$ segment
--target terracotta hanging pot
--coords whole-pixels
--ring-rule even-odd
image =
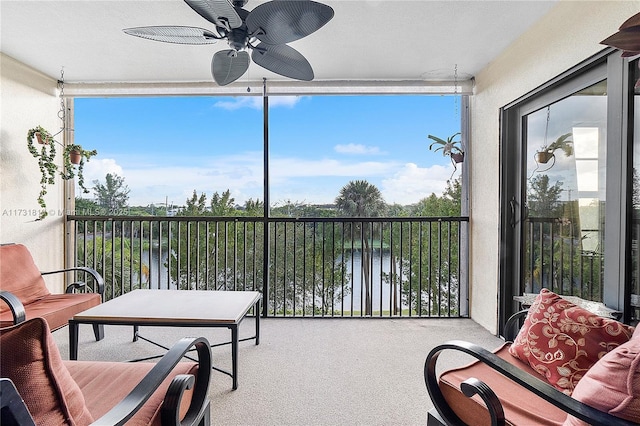
[[[455,163],[462,163],[464,159],[464,153],[450,153],[451,157]]]
[[[82,158],[82,154],[80,151],[76,150],[71,150],[69,153],[69,158],[72,164],[78,164],[80,163]]]
[[[38,143],[44,145],[50,143],[50,141],[39,132],[36,132],[35,135],[37,139]]]
[[[536,161],[539,163],[545,164],[555,155],[552,153],[550,153],[546,151],[541,151],[536,153]]]

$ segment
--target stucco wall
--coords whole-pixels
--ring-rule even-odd
[[[40,207],[36,201],[40,190],[40,173],[36,159],[31,156],[27,149],[26,139],[28,130],[38,125],[42,126],[53,134],[61,129],[61,121],[58,117],[60,102],[56,92],[58,82],[36,72],[7,56],[2,54],[0,60],[0,243],[12,242],[25,244],[30,250],[40,270],[54,270],[64,267],[64,236],[63,217],[61,213],[63,200],[63,181],[58,175],[55,186],[50,186],[46,198],[47,208],[54,213],[41,221],[36,221]],[[63,291],[61,278],[47,278],[47,285],[53,293]]]
[[[472,139],[471,202],[471,317],[491,332],[497,333],[499,246],[499,149],[499,109],[603,49],[599,42],[616,31],[622,22],[640,11],[640,1],[563,1],[556,5],[547,16],[531,28],[476,77],[476,86],[472,101],[471,135]]]

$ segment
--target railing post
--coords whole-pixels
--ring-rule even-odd
[[[262,292],[263,296],[262,311],[263,317],[267,317],[268,311],[268,300],[269,266],[269,249],[270,245],[268,220],[270,215],[269,176],[269,132],[268,121],[269,104],[267,92],[266,78],[263,78],[263,159],[264,192],[263,235],[264,246],[263,255],[263,287]]]

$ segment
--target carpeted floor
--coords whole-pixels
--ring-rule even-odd
[[[235,392],[231,388],[231,378],[213,370],[210,389],[212,425],[426,425],[426,413],[431,406],[423,378],[424,361],[429,350],[437,344],[453,339],[468,340],[492,350],[503,342],[472,321],[465,319],[261,319],[261,344],[256,346],[252,340],[239,343],[239,387]],[[83,324],[80,329],[79,360],[126,360],[162,353],[161,349],[145,341],[131,342],[132,327],[105,326],[105,340],[95,343],[91,327]],[[141,327],[141,335],[169,346],[183,336],[204,336],[212,343],[227,342],[231,336],[227,329],[208,329]],[[227,370],[231,368],[230,346],[226,345],[212,349],[214,365]],[[463,355],[453,356],[449,350],[440,357],[439,366],[448,367],[470,361]],[[68,329],[64,328],[53,333],[64,358],[68,359]],[[254,320],[248,317],[240,326],[240,338],[253,336]]]

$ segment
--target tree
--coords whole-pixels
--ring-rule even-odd
[[[460,216],[461,212],[461,190],[462,186],[459,178],[452,181],[447,181],[447,186],[441,197],[436,196],[433,192],[429,197],[424,198],[417,203],[413,212],[415,216],[439,217],[456,216]]]
[[[563,186],[563,182],[557,180],[554,185],[550,185],[549,175],[538,175],[530,180],[527,196],[527,201],[529,212],[529,216],[536,217],[557,217],[560,212],[559,210],[561,206],[559,201]]]
[[[395,222],[390,230],[385,230],[385,241],[389,241],[394,258],[391,263],[391,271],[385,275],[385,281],[391,285],[392,307],[397,310],[398,285],[401,285],[400,297],[403,304],[420,314],[444,313],[453,312],[456,308],[459,297],[459,280],[460,263],[459,248],[460,224],[455,220],[447,221],[446,217],[458,217],[461,213],[461,199],[462,189],[461,178],[447,181],[447,185],[441,196],[434,194],[422,199],[411,208],[410,216],[433,217],[431,221],[420,224],[413,224],[409,222]]]
[[[222,217],[227,216],[234,216],[236,212],[234,205],[235,199],[231,197],[229,188],[220,195],[217,191],[213,195],[210,203],[211,211],[214,216],[218,216]]]
[[[99,210],[99,205],[95,201],[79,197],[75,197],[75,214],[84,216],[91,215],[96,215]]]
[[[203,193],[198,197],[196,190],[194,189],[192,197],[186,200],[186,208],[181,211],[178,215],[181,216],[198,216],[206,214],[206,200],[207,198],[205,193]]]
[[[305,205],[303,201],[293,201],[289,199],[282,201],[280,205],[275,205],[270,214],[275,217],[304,217],[303,213],[305,208]]]
[[[77,245],[77,265],[90,267],[98,271],[105,281],[104,302],[132,290],[140,288],[148,288],[149,282],[149,267],[138,257],[133,254],[137,251],[130,239],[118,237],[110,238],[96,235],[91,239]]]
[[[336,198],[335,203],[340,212],[352,217],[379,217],[385,210],[386,205],[379,189],[365,180],[351,181],[341,189],[338,197]],[[371,294],[373,284],[371,274],[372,251],[370,239],[373,238],[372,224],[368,222],[364,221],[359,223],[354,222],[353,226],[357,229],[361,229],[362,240],[364,244],[362,254],[362,260],[361,264],[363,275],[363,285],[365,288],[365,315],[372,315],[372,303]]]
[[[130,190],[124,181],[124,177],[119,176],[115,174],[108,173],[105,178],[106,182],[104,185],[97,180],[93,181],[94,185],[93,189],[99,206],[107,210],[106,214],[116,214],[121,209],[127,206]]]
[[[254,202],[251,198],[245,202],[244,207],[245,214],[249,216],[263,216],[264,210],[264,203],[258,200],[257,198]]]

